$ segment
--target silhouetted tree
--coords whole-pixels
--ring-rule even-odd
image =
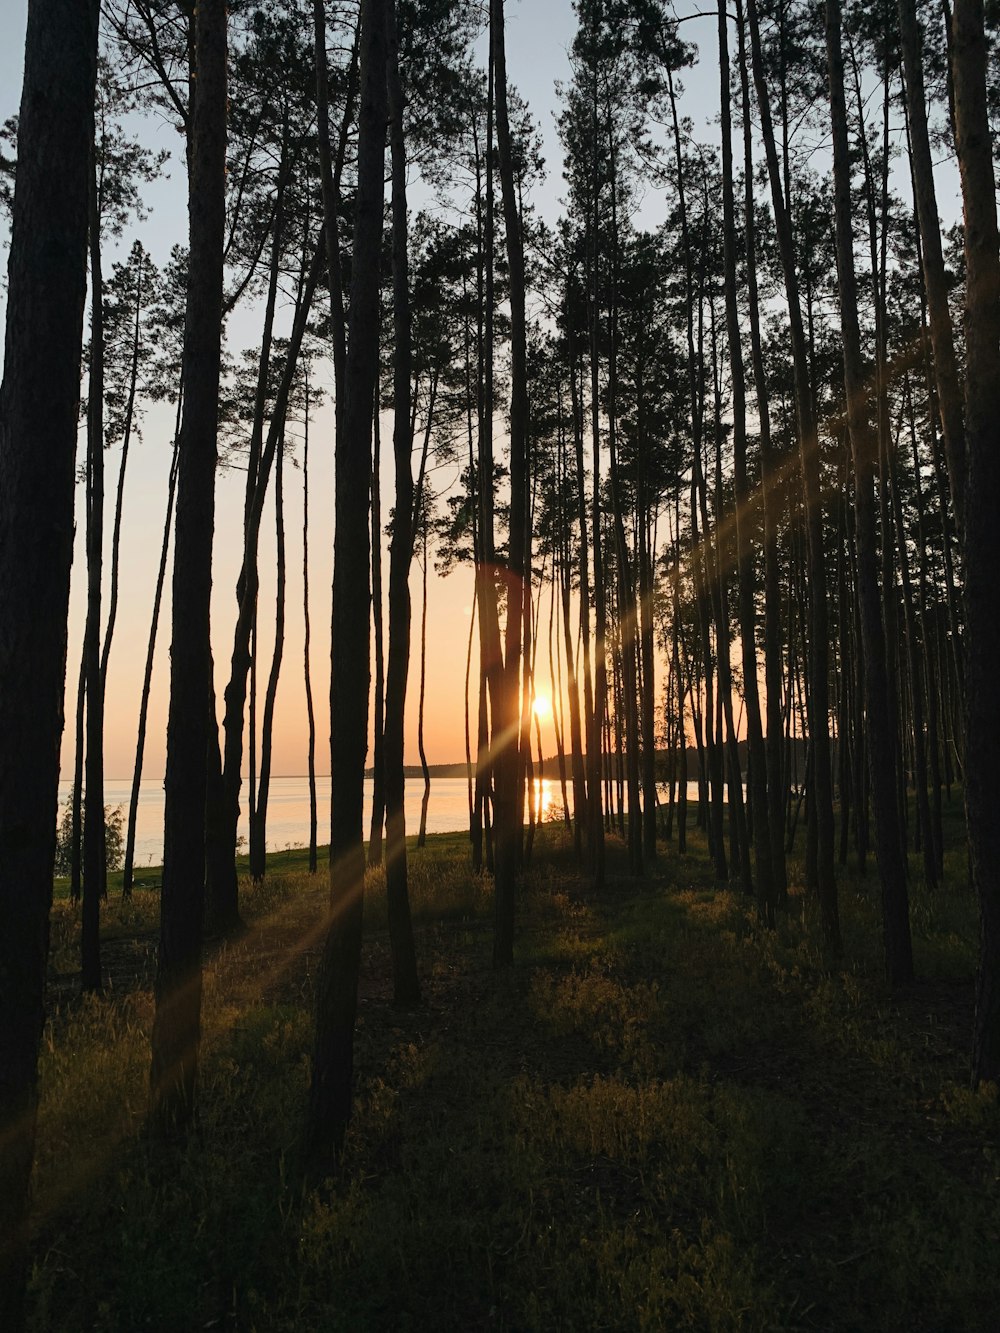
[[[4,374],[0,394],[0,734],[0,945],[0,1301],[0,1324],[15,1331],[23,1327],[26,1266],[26,1210],[34,1153],[37,1102],[37,1058],[43,1023],[66,660],[67,614],[73,539],[73,494],[86,271],[90,147],[93,131],[98,18],[98,0],[32,0],[28,11],[8,278]]]
[[[348,340],[344,382],[346,397],[338,424],[335,461],[336,519],[331,666],[331,766],[330,917],[317,983],[316,1031],[306,1133],[309,1156],[318,1173],[330,1168],[340,1154],[351,1113],[354,1039],[362,932],[364,879],[363,802],[370,667],[370,555],[368,518],[371,472],[371,428],[378,367],[379,273],[384,196],[384,155],[387,119],[385,0],[362,0],[361,16],[358,175]]]
[[[155,992],[156,1004],[152,1037],[151,1114],[155,1129],[166,1135],[185,1129],[194,1113],[201,1023],[201,954],[205,872],[206,760],[212,690],[210,610],[223,300],[227,94],[227,18],[224,0],[201,0],[195,15],[194,84],[189,162],[189,224],[188,294],[183,363],[184,401],[178,445],[178,473],[172,597],[171,679],[167,737],[163,882],[161,892],[161,929]]]

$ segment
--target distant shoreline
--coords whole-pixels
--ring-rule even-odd
[[[431,779],[467,779],[467,765],[464,761],[430,764],[428,770]],[[533,758],[535,777],[540,776],[552,780],[560,777],[558,756],[550,755],[543,760],[540,773],[537,760]],[[806,746],[797,736],[792,742],[793,754],[793,764],[796,769],[804,769]],[[687,757],[690,776],[696,778],[698,770],[698,752],[695,746],[689,744]],[[422,770],[419,764],[407,764],[404,768],[404,777],[408,778],[422,778]],[[307,773],[272,774],[272,780],[307,780]],[[746,767],[746,741],[741,739],[738,743],[741,771],[745,781]],[[130,774],[123,777],[105,777],[105,783],[131,784],[133,778]],[[567,751],[565,758],[567,781],[571,776],[571,757]],[[374,778],[374,767],[366,767],[364,776],[368,781]],[[657,751],[658,764],[665,764],[667,756],[665,751]],[[316,781],[329,781],[330,773],[316,773]],[[163,776],[143,778],[144,782],[163,782]],[[248,775],[243,773],[243,781],[249,781]],[[68,780],[60,779],[63,784],[68,785]],[[473,775],[476,769],[473,761]]]

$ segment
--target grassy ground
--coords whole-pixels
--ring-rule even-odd
[[[490,884],[469,875],[464,838],[435,838],[410,860],[425,1004],[411,1013],[392,1010],[383,884],[370,877],[358,1038],[356,1114],[341,1175],[316,1193],[302,1187],[298,1153],[311,1038],[311,996],[326,888],[292,858],[243,895],[251,932],[207,961],[200,1123],[184,1149],[162,1149],[143,1135],[156,894],[141,890],[128,906],[112,898],[105,915],[110,994],[84,1003],[74,997],[78,921],[71,903],[56,903],[53,938],[53,1013],[43,1052],[32,1308],[35,1329],[73,1329],[996,1329],[1000,1304],[1000,1121],[995,1090],[966,1090],[976,910],[964,886],[956,831],[952,885],[932,900],[914,883],[914,932],[919,984],[894,997],[881,984],[874,884],[844,879],[846,966],[824,966],[812,911],[799,895],[776,933],[760,932],[745,904],[715,887],[697,835],[686,859],[668,851],[647,881],[629,882],[615,846],[608,889],[596,897],[578,877],[558,832],[546,837],[522,891],[516,969],[508,976],[490,974]]]

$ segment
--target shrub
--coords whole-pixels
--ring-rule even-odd
[[[106,864],[107,871],[121,870],[124,854],[124,815],[122,806],[111,807],[106,805],[104,809]],[[57,828],[56,839],[55,873],[59,875],[69,874],[71,869],[73,832],[73,812],[75,789],[71,788],[64,804]]]

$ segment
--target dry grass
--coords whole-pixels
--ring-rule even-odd
[[[249,1329],[993,1329],[1000,1302],[1000,1159],[996,1089],[973,1094],[965,1086],[975,909],[957,880],[933,900],[914,886],[915,947],[922,981],[905,995],[888,996],[881,982],[875,909],[866,884],[844,884],[848,965],[831,973],[817,944],[812,909],[801,900],[775,933],[761,932],[742,902],[714,887],[698,840],[687,859],[665,856],[656,877],[640,885],[614,879],[598,898],[578,879],[556,834],[523,885],[517,967],[507,977],[490,974],[490,882],[469,876],[461,839],[440,839],[412,858],[412,891],[426,1004],[407,1014],[391,1009],[381,874],[370,875],[357,1053],[357,1108],[341,1176],[316,1193],[303,1187],[298,1149],[311,1039],[311,987],[327,886],[293,862],[243,898],[251,933],[207,960],[200,1122],[183,1149],[162,1149],[144,1137],[154,895],[106,909],[116,982],[104,1000],[70,1000],[76,921],[69,905],[57,908],[53,962],[63,999],[47,1030],[43,1060],[32,1316],[35,1329]]]

